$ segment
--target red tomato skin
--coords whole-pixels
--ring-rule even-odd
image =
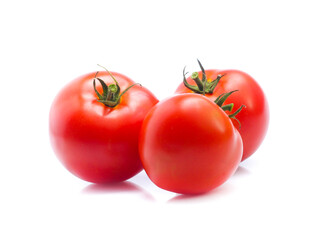
[[[71,82],[58,93],[51,107],[49,121],[50,140],[55,153],[66,168],[72,173],[83,180],[95,183],[107,183],[123,181],[133,176],[142,170],[142,166],[138,152],[138,138],[141,126],[144,118],[147,113],[158,101],[154,95],[145,88],[137,85],[128,90],[122,97],[120,104],[113,108],[106,107],[105,105],[97,101],[97,97],[93,88],[93,80],[96,73],[90,73],[77,78]],[[117,80],[122,92],[129,86],[134,83],[131,79],[119,73],[111,72]],[[107,72],[99,72],[97,76],[105,81],[107,85],[114,83]],[[97,90],[102,93],[102,91],[99,81],[97,84]]]
[[[238,129],[243,141],[243,154],[242,161],[248,158],[256,151],[263,141],[267,131],[269,123],[269,106],[265,95],[259,84],[249,75],[247,73],[237,70],[220,70],[213,69],[205,71],[208,80],[211,81],[216,78],[219,74],[224,75],[219,82],[213,93],[214,94],[206,94],[206,96],[213,101],[221,94],[235,90],[239,90],[228,97],[225,104],[234,103],[234,111],[242,105],[246,105],[236,117],[240,122],[241,126],[236,120],[232,119],[234,126]],[[191,93],[191,90],[185,87],[183,83],[177,87],[176,93]],[[190,77],[186,79],[188,83],[196,85]],[[203,73],[199,72],[200,79]]]
[[[234,173],[241,159],[242,153],[242,139],[230,120],[221,108],[204,96],[193,94],[179,94],[160,102],[152,108],[145,118],[140,135],[139,150],[142,163],[147,174],[154,183],[159,187],[173,192],[185,194],[198,194],[210,191],[222,184]]]

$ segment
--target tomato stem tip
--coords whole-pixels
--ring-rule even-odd
[[[197,72],[193,72],[190,78],[197,84],[195,85],[189,84],[185,77],[187,73],[185,73],[185,68],[187,67],[184,67],[183,72],[183,78],[184,76],[183,82],[186,88],[190,89],[192,92],[205,95],[206,94],[213,94],[215,88],[220,80],[224,75],[219,74],[216,79],[215,79],[212,81],[208,81],[207,79],[205,70],[200,61],[197,59],[199,65],[202,73],[202,79],[199,78],[199,73]]]
[[[183,73],[183,82],[185,87],[189,89],[194,93],[206,95],[207,94],[213,94],[214,91],[222,77],[226,76],[223,74],[218,74],[216,78],[217,79],[215,79],[211,81],[207,80],[206,72],[200,61],[197,58],[197,61],[201,70],[202,75],[202,79],[199,78],[199,72],[193,72],[190,77],[190,79],[194,81],[195,85],[190,84],[187,80],[186,77],[187,73],[185,73],[186,66],[185,68],[184,66]],[[232,103],[225,105],[224,104],[224,103],[230,95],[239,90],[235,90],[227,93],[223,93],[216,98],[214,102],[224,111],[228,111],[230,112],[233,110],[234,104]],[[234,112],[228,115],[230,119],[235,119],[239,124],[239,128],[241,125],[239,121],[236,117],[236,116],[245,106],[246,105],[242,105]]]
[[[97,71],[93,80],[93,87],[98,99],[97,101],[103,103],[105,106],[113,108],[119,104],[121,100],[121,97],[131,88],[136,85],[142,86],[138,83],[133,84],[128,87],[121,93],[121,90],[119,85],[116,79],[110,71],[98,64],[98,66],[99,66],[105,69],[108,74],[109,72],[109,74],[114,81],[116,83],[108,85],[102,80],[103,79],[97,77],[98,73]],[[96,88],[96,81],[97,79],[100,83],[103,91],[101,95]]]

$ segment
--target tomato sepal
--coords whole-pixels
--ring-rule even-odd
[[[223,111],[227,111],[231,112],[234,106],[234,104],[232,103],[225,105],[223,105],[224,103],[231,94],[238,91],[239,90],[234,90],[227,93],[220,94],[214,101]],[[239,129],[241,127],[241,123],[240,122],[236,117],[236,116],[242,109],[242,108],[246,107],[245,105],[241,105],[236,111],[230,114],[228,114],[228,117],[237,121],[239,125]]]
[[[197,60],[202,72],[202,79],[199,78],[199,76],[198,72],[193,72],[191,76],[191,78],[196,84],[196,86],[188,83],[185,76],[186,76],[185,70],[186,66],[183,70],[183,82],[185,86],[185,87],[189,89],[195,93],[206,95],[204,94],[213,94],[214,90],[219,82],[220,80],[224,75],[219,74],[215,79],[209,82],[206,77],[205,69],[203,67],[200,61],[197,58]]]
[[[110,71],[98,64],[98,65],[106,70],[114,81],[115,83],[116,84],[111,84],[107,86],[105,82],[100,78],[97,77],[98,71],[96,74],[93,80],[93,87],[98,99],[97,101],[104,104],[105,106],[113,108],[119,104],[122,96],[131,88],[136,85],[142,86],[140,85],[142,84],[136,83],[131,85],[127,88],[121,93],[120,91],[121,91],[120,87],[117,81]],[[101,95],[99,92],[96,88],[96,81],[97,79],[100,83],[103,91]]]

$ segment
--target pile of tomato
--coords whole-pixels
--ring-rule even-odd
[[[49,124],[51,144],[57,156],[65,167],[76,176],[86,181],[99,184],[120,182],[129,179],[144,169],[151,180],[159,187],[176,193],[189,194],[205,193],[223,184],[236,170],[240,162],[245,160],[255,152],[263,141],[268,127],[269,113],[267,100],[260,86],[250,75],[238,70],[205,70],[198,60],[201,71],[192,73],[187,79],[184,71],[183,81],[172,96],[160,101],[147,89],[121,74],[107,70],[91,73],[78,77],[63,88],[56,97],[51,107]]]

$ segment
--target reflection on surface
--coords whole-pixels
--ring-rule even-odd
[[[93,183],[85,187],[82,191],[82,193],[89,194],[107,194],[122,193],[126,192],[127,193],[134,193],[140,194],[144,197],[149,200],[154,200],[154,198],[146,191],[144,189],[133,183],[128,181],[124,181],[126,182],[113,183],[109,184],[93,184]]]
[[[170,199],[168,202],[182,202],[203,201],[207,201],[212,199],[216,199],[220,198],[220,197],[230,193],[233,191],[233,186],[230,182],[229,184],[229,178],[228,181],[224,183],[224,184],[209,192],[203,194],[191,195],[182,195],[180,194]],[[233,176],[229,177],[231,178],[240,177],[244,177],[252,173],[246,168],[242,166],[238,166],[238,167],[236,171]]]
[[[207,201],[213,199],[217,200],[216,199],[220,198],[220,197],[230,193],[233,189],[232,185],[227,183],[224,183],[224,184],[213,190],[209,192],[201,194],[190,195],[186,195],[180,194],[174,197],[167,201],[168,203],[177,202],[196,202]]]
[[[129,181],[124,182],[108,184],[90,184],[80,191],[85,194],[118,194],[127,193],[135,195],[140,196],[145,199],[158,202],[157,195],[156,199],[151,195],[152,189],[144,188],[133,182]],[[183,203],[206,202],[213,202],[232,193],[235,190],[234,181],[228,181],[211,191],[206,193],[192,195],[176,194],[172,198],[172,195],[166,194],[163,193],[162,197],[167,196],[164,202],[169,203]],[[234,174],[231,178],[232,179],[244,178],[252,172],[245,167],[239,166]],[[144,172],[136,179],[143,185],[144,181],[148,184],[149,180]],[[170,192],[168,193],[175,194],[171,192]]]
[[[91,184],[86,187],[83,189],[83,193],[110,193],[117,192],[138,191],[139,189],[140,188],[136,185],[130,182],[119,182],[121,183],[102,184]]]

